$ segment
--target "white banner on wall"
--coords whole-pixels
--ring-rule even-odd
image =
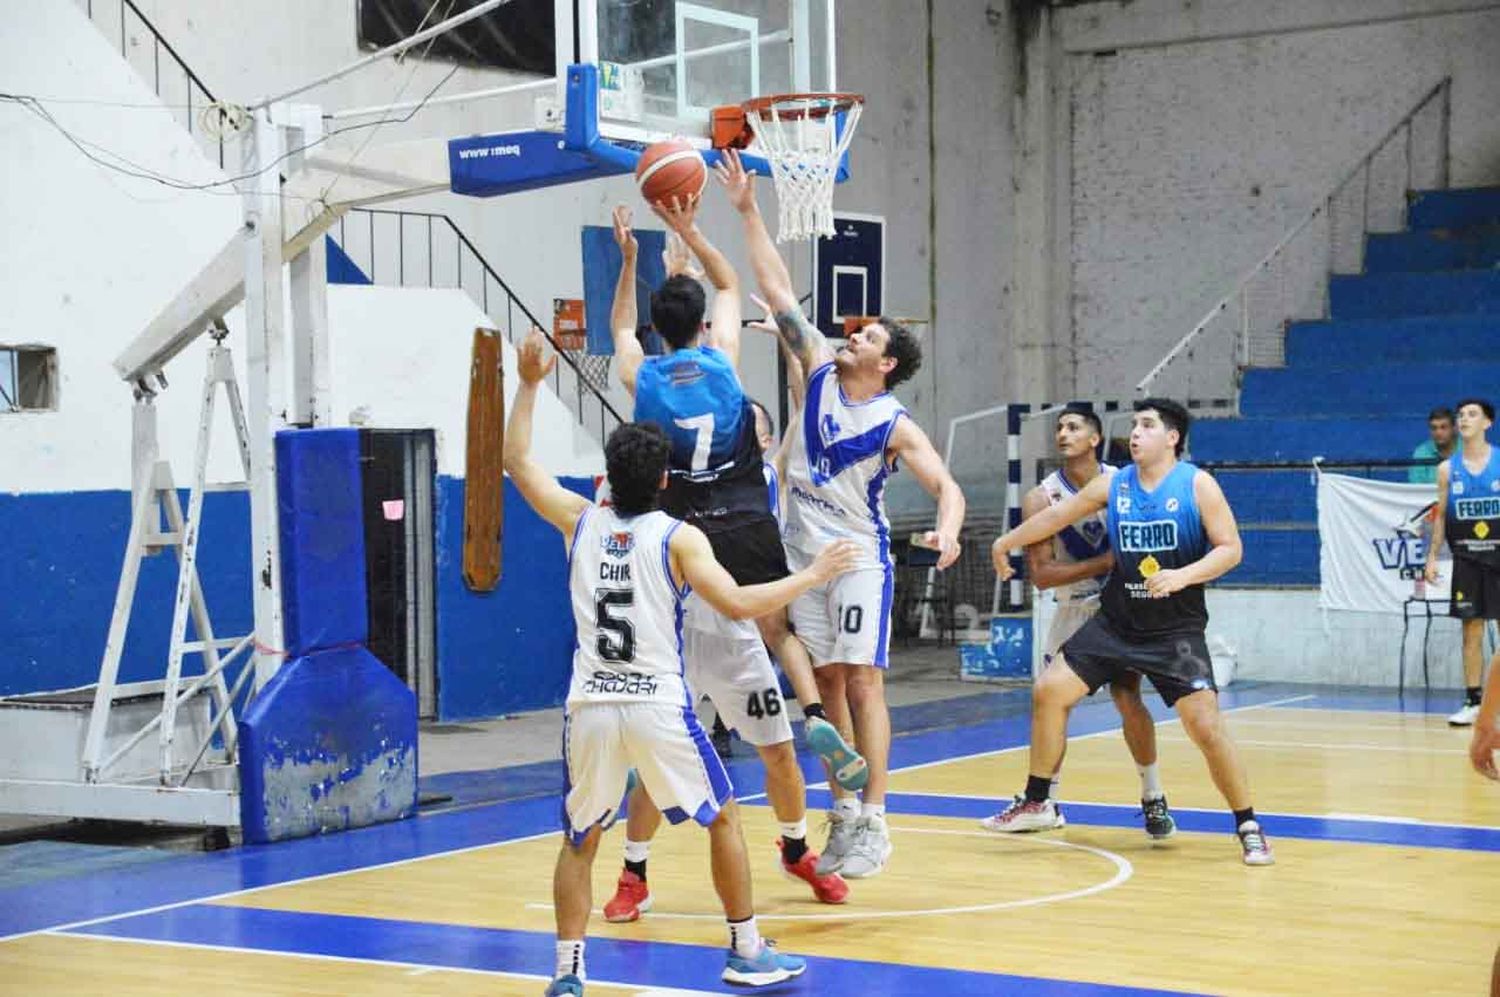
[[[1318,474],[1317,495],[1321,582],[1320,605],[1325,609],[1401,613],[1404,602],[1413,597],[1447,601],[1452,570],[1446,549],[1440,553],[1440,579],[1436,585],[1421,584],[1431,531],[1430,510],[1436,498],[1435,485],[1378,481],[1330,473]]]

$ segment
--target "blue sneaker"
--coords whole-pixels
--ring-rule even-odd
[[[544,997],[580,997],[584,992],[583,982],[576,975],[568,974],[553,980],[545,992]]]
[[[834,725],[819,717],[809,717],[806,722],[806,739],[809,746],[829,765],[836,783],[845,790],[856,791],[864,787],[868,778],[867,761],[847,743]]]
[[[802,958],[778,953],[772,943],[763,941],[760,951],[753,959],[739,956],[731,948],[721,979],[727,983],[753,987],[769,986],[801,975],[806,970],[806,962]]]

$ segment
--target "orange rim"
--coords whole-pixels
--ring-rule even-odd
[[[743,102],[741,106],[747,114],[758,116],[770,110],[780,120],[797,120],[805,118],[820,119],[831,113],[846,111],[865,102],[865,97],[861,94],[849,92],[802,92],[756,97]],[[791,104],[799,101],[822,101],[822,106],[798,106],[782,108],[776,106],[785,103]]]

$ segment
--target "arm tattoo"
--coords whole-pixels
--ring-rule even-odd
[[[816,359],[819,353],[827,349],[826,338],[805,316],[799,308],[776,313],[774,317],[781,338],[788,348],[802,360],[807,369],[803,372],[810,375],[813,365],[812,360]]]

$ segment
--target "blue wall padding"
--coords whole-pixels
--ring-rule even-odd
[[[364,641],[368,632],[359,439],[358,429],[285,429],[275,436],[285,650],[289,659],[319,649]]]
[[[1278,586],[1301,585],[1316,586],[1319,582],[1319,538],[1315,523],[1296,529],[1261,529],[1241,523],[1240,532],[1244,547],[1244,557],[1241,563],[1223,578],[1223,585],[1259,585]]]
[[[1364,272],[1423,271],[1482,269],[1500,265],[1500,222],[1493,226],[1460,231],[1426,229],[1408,232],[1371,235],[1367,237],[1364,264]]]
[[[80,687],[97,681],[130,522],[131,496],[126,490],[0,495],[0,527],[6,539],[0,570],[0,696]],[[243,491],[206,494],[198,551],[200,577],[218,638],[242,635],[251,629],[252,597],[248,568],[249,552],[248,496]],[[177,575],[177,558],[166,552],[142,560],[134,608],[119,673],[121,683],[161,678],[165,666]],[[184,659],[185,674],[201,673],[201,658],[191,654]],[[180,502],[187,507],[187,492],[179,490]],[[195,637],[190,616],[188,633]]]
[[[402,818],[415,812],[417,797],[417,711],[415,697],[388,668],[362,647],[354,646],[314,652],[286,662],[246,709],[240,723],[241,821],[246,843],[261,843],[339,830]]]
[[[1500,356],[1500,315],[1485,316],[1431,316],[1334,322],[1295,322],[1289,327],[1285,347],[1286,362],[1289,368],[1350,366],[1416,362],[1460,364]]]
[[[331,284],[370,285],[372,281],[330,236],[325,236],[326,254],[326,268],[327,282]]]
[[[443,720],[478,718],[559,705],[566,694],[575,635],[567,584],[567,557],[561,534],[532,510],[508,478],[505,482],[506,531],[500,583],[492,593],[473,593],[462,583],[464,480],[440,476],[437,489],[438,712]],[[563,486],[592,499],[594,489],[592,477],[559,477]]]
[[[622,255],[614,239],[612,228],[603,226],[583,226],[581,232],[588,353],[596,355],[614,355],[610,317],[618,278],[622,264]],[[664,231],[636,228],[635,233],[638,245],[636,286],[638,327],[650,323],[650,295],[667,279],[662,255],[666,240]]]
[[[1419,192],[1413,197],[1408,210],[1408,226],[1413,229],[1426,228],[1463,228],[1500,223],[1500,187],[1486,187]]]
[[[1411,315],[1456,314],[1500,314],[1500,270],[1465,270],[1422,273],[1378,273],[1360,276],[1332,276],[1329,288],[1330,314],[1334,320],[1351,319],[1390,318]]]

